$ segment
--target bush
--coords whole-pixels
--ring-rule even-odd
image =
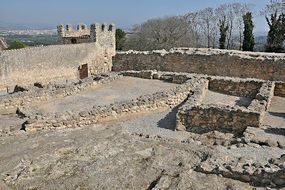
[[[19,49],[27,47],[25,44],[19,41],[15,41],[11,43],[7,49],[9,50],[14,49]]]

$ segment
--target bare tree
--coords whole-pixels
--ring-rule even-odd
[[[197,47],[197,48],[202,46],[201,41],[201,36],[199,34],[201,29],[200,28],[199,20],[199,16],[198,12],[193,12],[186,14],[184,17],[185,19],[188,23],[190,27],[192,35],[193,35],[194,42],[195,42],[193,47]]]
[[[192,27],[193,30],[194,28],[194,33],[196,34],[195,39],[199,47],[208,47],[208,48],[212,47],[216,47],[217,33],[218,28],[215,11],[213,8],[205,8],[205,9],[195,12],[186,14],[185,16],[188,22]]]
[[[180,17],[168,17],[164,18],[152,19],[140,25],[135,26],[133,29],[133,35],[129,36],[126,42],[125,49],[145,50],[164,49],[169,49],[173,47],[192,47],[196,43],[192,40],[194,39],[193,31],[184,17]]]
[[[125,49],[136,49],[140,50],[155,49],[168,49],[176,46],[216,48],[218,44],[218,37],[220,32],[219,27],[219,21],[224,19],[227,23],[224,24],[229,27],[226,34],[226,48],[231,49],[236,48],[241,49],[243,42],[243,32],[244,28],[243,21],[243,15],[250,10],[250,6],[248,4],[234,3],[229,4],[223,4],[216,8],[206,8],[202,10],[194,12],[191,12],[183,16],[152,19],[142,24],[135,26],[133,29],[132,35],[128,37]]]
[[[277,15],[282,14],[280,13],[285,13],[285,0],[270,0],[269,2],[261,12],[262,15],[266,15],[267,16],[277,13]]]
[[[229,27],[227,38],[227,49],[232,49],[235,47],[234,44],[234,38],[233,40],[234,35],[238,35],[239,44],[238,47],[240,50],[242,46],[243,34],[244,27],[243,24],[243,15],[250,10],[251,5],[247,4],[236,3],[233,3],[229,4],[223,4],[219,6],[216,10],[216,14],[221,18],[219,19],[226,18],[227,22],[227,24]]]
[[[207,47],[209,48],[211,47],[211,43],[215,37],[214,35],[216,34],[215,32],[217,29],[216,20],[216,16],[213,8],[207,8],[200,11],[199,12],[200,16],[200,20],[199,24],[200,24],[203,31],[205,38],[206,36],[207,42]]]
[[[239,39],[239,50],[242,50],[243,42],[243,35],[244,27],[243,16],[248,12],[250,12],[250,6],[253,6],[248,4],[234,3],[233,6],[233,10],[236,17],[235,21],[235,25],[238,33]]]

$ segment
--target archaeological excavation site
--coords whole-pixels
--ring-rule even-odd
[[[0,189],[30,189],[73,189],[77,190],[106,189],[144,189],[149,190],[184,189],[203,190],[208,189],[223,190],[280,189],[285,187],[285,54],[264,53],[200,48],[173,48],[169,50],[139,51],[115,51],[115,25],[94,23],[89,26],[80,23],[75,30],[71,25],[59,25],[57,29],[59,41],[57,45],[0,51]]]

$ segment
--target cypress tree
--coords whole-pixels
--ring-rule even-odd
[[[123,50],[124,45],[126,38],[126,34],[123,30],[118,28],[117,30],[116,28],[116,35],[115,33],[116,39],[116,50]]]
[[[284,50],[283,44],[285,39],[285,14],[283,13],[278,16],[277,11],[273,14],[271,14],[270,20],[267,16],[266,19],[269,26],[269,30],[267,40],[266,51],[269,52],[283,52]]]
[[[220,20],[219,28],[220,30],[219,46],[220,49],[225,49],[226,45],[225,44],[226,42],[227,32],[229,28],[228,24],[227,26],[226,23],[226,19],[224,16],[224,19]]]
[[[252,14],[249,12],[243,16],[244,26],[244,33],[243,47],[243,51],[253,51],[254,47],[254,38],[253,31],[254,25],[252,19]]]

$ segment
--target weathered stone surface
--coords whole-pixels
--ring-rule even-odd
[[[136,70],[153,70],[175,72],[183,72],[205,74],[220,76],[224,76],[246,78],[253,78],[277,81],[285,81],[284,73],[285,71],[284,61],[285,57],[284,54],[262,53],[254,53],[229,50],[186,48],[175,48],[168,51],[144,51],[140,52],[138,51],[118,52],[113,59],[113,71]]]
[[[199,164],[195,170],[201,172],[208,174],[214,174],[221,175],[227,178],[237,179],[241,181],[250,183],[257,186],[264,186],[275,187],[279,186],[284,187],[285,183],[283,176],[284,176],[284,167],[278,165],[283,158],[284,151],[277,148],[258,148],[246,147],[238,149],[225,150],[222,146],[219,150],[221,154],[217,158],[217,154],[208,157],[203,161]],[[268,160],[269,155],[274,158]],[[224,152],[224,156],[222,156],[222,152]]]
[[[281,188],[285,186],[285,176],[283,128],[279,129],[273,128],[269,125],[263,126],[262,117],[270,106],[270,101],[276,89],[274,82],[251,79],[236,79],[185,73],[177,73],[146,70],[148,71],[124,71],[117,74],[106,74],[98,75],[68,84],[42,84],[38,86],[31,85],[27,87],[28,91],[14,93],[3,96],[2,102],[4,110],[8,111],[9,105],[27,105],[18,109],[17,113],[26,119],[15,123],[7,122],[4,116],[0,115],[0,127],[4,128],[0,132],[0,181],[10,188],[15,189],[148,189],[251,189]],[[29,103],[42,102],[41,97],[56,98],[80,93],[94,85],[115,80],[124,76],[130,76],[175,83],[172,87],[135,98],[106,104],[100,106],[92,104],[82,108],[71,109],[67,111],[47,113],[30,109]],[[252,102],[242,106],[238,104],[222,104],[207,104],[205,98],[208,94],[209,87],[217,93],[224,93],[222,97],[236,95],[245,96]],[[200,134],[195,131],[194,122],[197,122],[196,130],[206,130]],[[273,113],[282,119],[284,115]],[[16,116],[8,115],[14,120]],[[19,132],[20,128],[27,130]]]
[[[210,189],[217,190],[230,188],[234,190],[245,189],[253,189],[249,184],[211,174],[204,174],[192,170],[208,155],[222,156],[224,152],[222,152],[218,149],[199,145],[195,143],[185,144],[173,141],[166,141],[162,139],[155,139],[129,135],[122,128],[118,122],[113,125],[104,124],[74,129],[69,129],[53,131],[45,131],[38,133],[13,137],[5,137],[4,141],[1,141],[0,164],[1,181],[7,186],[12,189],[106,189],[158,189],[162,188],[187,190],[185,189]]]

